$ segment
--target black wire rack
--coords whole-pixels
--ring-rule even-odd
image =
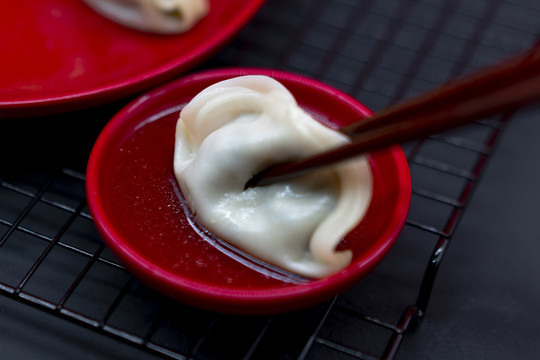
[[[34,120],[38,133],[46,132],[61,144],[27,166],[20,166],[27,158],[15,149],[24,136],[12,138],[12,134],[23,131],[28,124],[6,122],[1,125],[11,160],[0,167],[0,294],[126,343],[151,354],[173,359],[389,359],[396,358],[401,343],[420,321],[426,312],[438,269],[475,188],[511,113],[480,121],[463,128],[403,145],[411,170],[413,193],[409,217],[400,238],[388,256],[369,276],[347,292],[323,304],[298,312],[268,316],[234,316],[203,311],[177,303],[156,293],[131,276],[106,248],[96,231],[86,205],[84,189],[84,168],[89,148],[106,119],[97,122],[90,119],[80,128],[72,124],[74,113],[61,115],[51,134],[43,119]],[[244,31],[202,67],[253,66],[278,68],[301,73],[329,83],[351,94],[376,111],[395,102],[523,50],[537,41],[540,6],[532,1],[475,1],[437,0],[291,1],[270,0]],[[120,108],[122,101],[91,112],[106,117]],[[59,129],[66,126],[74,139],[67,142]],[[36,152],[46,143],[39,143],[40,135],[34,134]]]

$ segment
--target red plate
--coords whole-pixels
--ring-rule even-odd
[[[1,6],[0,21],[2,28],[0,35],[0,118],[34,116],[57,112],[62,112],[109,101],[146,89],[179,74],[205,58],[239,31],[261,6],[265,0],[210,0],[210,13],[190,30],[180,35],[156,35],[144,33],[121,26],[97,14],[82,1],[54,0],[27,0],[23,1],[4,1]]]
[[[366,215],[359,225],[343,239],[339,247],[352,249],[354,255],[352,263],[337,274],[318,280],[303,279],[274,270],[227,246],[193,225],[179,192],[172,169],[176,120],[181,107],[204,88],[220,80],[246,74],[262,74],[271,76],[281,82],[294,94],[300,105],[320,119],[342,126],[369,115],[369,110],[347,95],[319,82],[298,75],[277,71],[257,69],[225,69],[194,74],[175,81],[150,92],[134,101],[115,116],[101,133],[91,153],[87,170],[87,192],[89,207],[99,230],[106,242],[123,263],[139,278],[161,292],[185,303],[217,311],[239,313],[263,313],[287,311],[313,305],[343,291],[367,275],[389,250],[400,232],[407,216],[411,193],[411,185],[407,162],[400,148],[396,146],[370,155],[369,159],[374,178],[373,199]]]

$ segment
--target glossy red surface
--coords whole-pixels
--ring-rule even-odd
[[[326,85],[294,74],[262,69],[225,69],[196,74],[175,81],[146,94],[133,102],[116,115],[105,128],[96,143],[90,158],[87,171],[87,191],[89,206],[99,230],[108,244],[123,263],[141,279],[151,286],[181,302],[218,311],[240,313],[262,313],[286,311],[309,306],[325,300],[349,287],[368,274],[389,250],[400,232],[407,215],[410,201],[410,180],[407,162],[400,148],[395,147],[369,155],[374,178],[373,200],[365,218],[338,246],[353,249],[354,257],[351,265],[337,274],[318,280],[299,280],[260,266],[239,255],[230,255],[228,250],[204,236],[191,225],[186,215],[172,170],[174,131],[179,111],[183,105],[204,88],[222,79],[245,74],[263,74],[271,76],[282,82],[296,97],[300,105],[317,117],[341,126],[369,115],[369,110],[350,97]]]
[[[2,27],[0,34],[0,118],[28,116],[37,116],[48,113],[61,112],[105,102],[144,90],[179,74],[205,58],[239,31],[261,6],[265,0],[210,0],[211,9],[208,15],[187,32],[176,35],[156,35],[141,32],[121,26],[99,15],[81,1],[52,0],[3,1],[0,13],[0,23]]]

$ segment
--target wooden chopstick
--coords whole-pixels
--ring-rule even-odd
[[[349,126],[343,127],[340,131],[352,138],[351,143],[295,161],[274,166],[256,175],[246,184],[246,188],[259,185],[265,185],[297,176],[321,167],[340,162],[365,153],[382,149],[391,145],[409,141],[463,125],[474,120],[483,118],[536,101],[540,101],[540,47],[535,47],[526,53],[458,80],[454,81],[414,98],[388,108],[380,113]]]

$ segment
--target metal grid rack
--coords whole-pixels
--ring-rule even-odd
[[[20,166],[27,158],[12,149],[23,139],[4,139],[4,145],[14,156],[0,170],[0,294],[129,344],[151,354],[174,359],[352,359],[394,359],[404,337],[425,314],[438,268],[487,161],[511,113],[484,120],[464,128],[404,145],[412,175],[413,197],[408,221],[394,249],[373,273],[349,291],[324,304],[298,312],[271,316],[231,316],[194,309],[166,299],[138,282],[118,263],[99,238],[85,204],[84,167],[89,149],[106,118],[96,122],[93,115],[110,116],[126,102],[122,101],[92,110],[82,128],[72,125],[74,116],[83,116],[82,112],[62,115],[53,121],[49,118],[34,120],[40,130],[47,132],[61,144],[27,166]],[[239,37],[203,66],[254,66],[278,68],[305,74],[329,83],[351,94],[376,111],[392,103],[527,48],[537,39],[540,6],[526,0],[470,2],[450,0],[356,1],[292,1],[270,0]],[[6,122],[2,127],[3,134],[22,131],[25,125]],[[75,140],[62,143],[65,134],[59,131],[67,126]],[[42,124],[45,120],[53,122],[52,131]],[[36,152],[44,144],[37,141]]]

